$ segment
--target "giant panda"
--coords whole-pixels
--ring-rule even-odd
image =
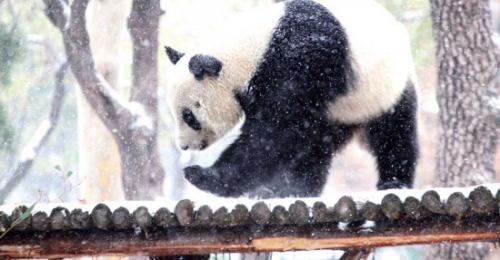
[[[359,135],[376,159],[379,175],[377,189],[412,187],[419,152],[416,119],[417,101],[415,75],[408,34],[403,26],[380,5],[371,0],[291,0],[286,2],[246,12],[226,22],[225,27],[208,39],[201,49],[185,53],[166,47],[166,52],[172,64],[167,85],[168,104],[175,120],[178,146],[184,150],[199,151],[211,146],[230,132],[239,134],[237,138],[226,148],[212,166],[204,168],[196,165],[184,169],[185,178],[199,189],[221,196],[234,197],[264,189],[268,197],[308,197],[320,195],[325,183],[331,160],[355,135]]]

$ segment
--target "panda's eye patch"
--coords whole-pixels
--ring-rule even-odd
[[[201,129],[201,125],[194,115],[191,110],[187,109],[184,109],[182,112],[182,118],[186,124],[194,130],[196,131],[200,131]]]

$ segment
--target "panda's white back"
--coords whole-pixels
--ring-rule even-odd
[[[222,85],[228,84],[232,87],[240,91],[246,89],[249,80],[256,70],[258,65],[268,48],[269,43],[272,37],[273,31],[276,27],[280,19],[284,14],[284,3],[279,3],[268,6],[251,9],[225,20],[224,25],[219,32],[215,33],[203,48],[200,53],[206,53],[217,57],[224,65],[219,77]]]
[[[314,0],[329,10],[345,29],[348,39],[350,56],[356,77],[352,88],[347,95],[340,97],[334,102],[329,105],[329,115],[332,121],[344,123],[363,123],[390,109],[397,101],[410,78],[415,84],[413,63],[408,35],[404,27],[385,9],[373,0]],[[274,30],[285,13],[285,2],[257,8],[244,12],[226,20],[225,24],[199,52],[212,55],[221,60],[224,65],[218,80],[220,85],[230,87],[232,91],[245,91],[248,83],[268,49]]]
[[[317,2],[325,6],[340,22],[346,31],[350,47],[350,52],[354,70],[357,76],[352,91],[346,96],[341,97],[329,106],[329,115],[333,120],[344,123],[356,123],[365,122],[370,119],[381,114],[391,108],[398,100],[410,79],[415,85],[415,76],[408,34],[404,26],[395,19],[387,10],[377,3],[371,0],[318,0]]]

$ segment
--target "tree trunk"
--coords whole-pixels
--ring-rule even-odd
[[[431,0],[433,27],[436,44],[438,71],[438,91],[437,95],[439,108],[440,135],[435,186],[454,187],[492,182],[494,178],[494,157],[497,140],[497,126],[491,118],[494,112],[491,104],[492,100],[497,97],[497,78],[499,61],[496,47],[492,40],[489,1],[483,0],[452,1],[448,0]],[[438,245],[428,251],[427,259],[483,259],[487,257],[489,249],[487,244],[468,244],[455,245]]]
[[[134,46],[133,67],[133,83],[131,87],[131,102],[122,99],[97,70],[90,48],[89,37],[86,27],[86,21],[85,12],[90,0],[73,0],[70,5],[67,0],[44,0],[47,6],[45,13],[55,26],[59,28],[63,36],[63,42],[73,74],[78,82],[87,101],[98,115],[117,143],[120,153],[122,177],[126,199],[131,200],[150,200],[162,195],[162,191],[164,172],[160,162],[157,141],[157,72],[156,55],[158,47],[157,39],[159,18],[161,14],[159,0],[134,0],[129,22],[129,28],[131,32]]]
[[[122,161],[123,180],[126,198],[130,200],[145,199],[152,199],[162,194],[163,181],[164,171],[161,165],[157,142],[158,112],[157,90],[158,86],[157,61],[159,19],[162,13],[159,0],[134,0],[128,22],[128,27],[133,43],[133,56],[132,87],[130,97],[131,103],[140,103],[148,116],[151,129],[147,134],[139,131],[127,130],[125,136],[119,144]]]
[[[82,93],[78,91],[78,125],[79,147],[79,176],[82,181],[81,188],[82,198],[89,202],[97,202],[105,200],[124,200],[120,166],[120,156],[117,145],[110,132],[103,124],[98,115],[85,99]],[[130,9],[130,1],[124,0],[120,1],[108,0],[91,0],[86,14],[88,19],[87,25],[93,57],[95,57],[95,64],[97,69],[115,90],[119,87],[120,69],[120,63],[123,52],[120,46],[125,37],[124,32],[126,24],[126,18]]]

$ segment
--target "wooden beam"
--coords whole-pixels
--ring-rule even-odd
[[[337,224],[332,223],[297,225],[250,225],[227,228],[215,227],[194,228],[184,227],[140,231],[131,229],[123,230],[72,230],[41,232],[19,232],[8,234],[0,241],[0,258],[69,258],[89,256],[131,256],[142,255],[153,256],[222,253],[235,252],[243,253],[252,252],[287,251],[338,249],[358,249],[362,250],[377,247],[440,243],[451,243],[481,241],[496,242],[500,237],[500,217],[496,215],[482,217],[464,218],[459,224],[452,218],[439,216],[423,221],[391,221],[379,222],[371,228],[347,227],[340,229]]]

